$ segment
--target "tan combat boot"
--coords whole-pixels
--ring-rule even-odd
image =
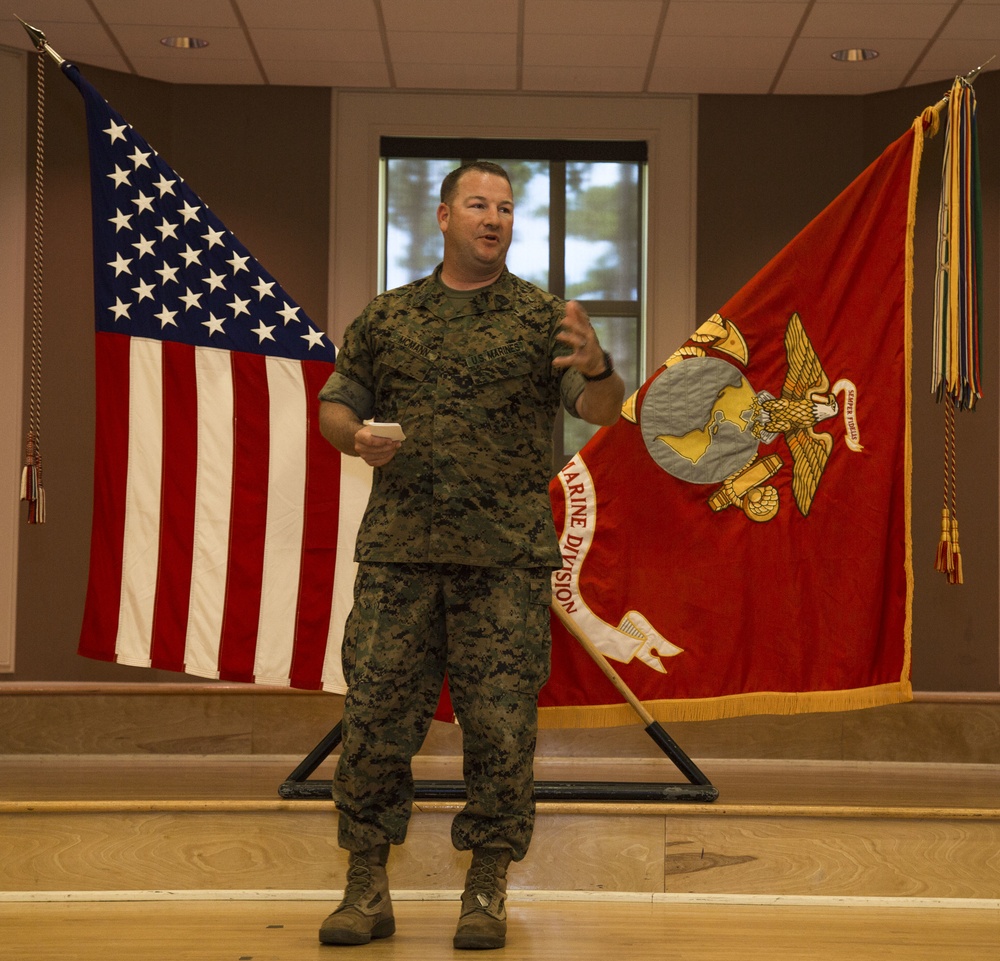
[[[466,877],[465,889],[462,895],[462,908],[453,944],[455,949],[490,949],[504,947],[506,934],[506,871],[511,859],[511,851],[505,848],[478,848],[473,851],[472,862]]]
[[[325,919],[319,931],[319,941],[324,944],[355,945],[390,936],[395,932],[395,926],[385,866],[389,852],[389,844],[384,844],[365,852],[350,853],[344,897],[339,907]]]

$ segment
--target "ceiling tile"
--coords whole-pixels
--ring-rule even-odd
[[[53,50],[66,59],[94,62],[92,58],[98,57],[115,61],[119,70],[128,70],[104,28],[95,22],[84,22],[78,23],[62,22],[45,31],[47,41]],[[12,19],[5,23],[0,23],[0,43],[22,50],[31,50],[35,49],[23,27]]]
[[[571,29],[574,34],[590,34],[605,35],[628,34],[652,35],[657,28],[663,7],[661,0],[525,0],[525,31],[529,34],[563,34]]]
[[[744,69],[728,66],[721,67],[710,64],[697,63],[684,66],[676,65],[653,71],[648,89],[652,93],[684,93],[727,94],[737,92],[749,94],[767,94],[774,79],[775,69]]]
[[[876,3],[891,3],[906,9],[903,11],[910,11],[922,6],[942,4],[943,0],[872,0]],[[842,6],[857,5],[862,0],[816,0],[815,8],[827,6]],[[979,0],[979,2],[992,3],[996,0]],[[957,0],[958,3],[969,2],[969,0]],[[955,0],[948,4],[953,7]]]
[[[775,86],[774,93],[787,95],[791,94],[860,95],[898,87],[903,77],[896,72],[861,71],[853,72],[843,72],[827,69],[810,69],[804,70],[791,68],[784,71]]]
[[[911,10],[915,7],[922,7],[943,2],[940,0],[873,0],[877,3],[893,3],[900,7],[904,7]],[[841,6],[845,4],[859,3],[859,0],[816,0],[816,6]],[[996,3],[998,0],[972,0],[972,2],[983,3]],[[957,3],[967,3],[971,0],[954,0],[950,5],[953,6]]]
[[[387,30],[392,31],[400,30],[440,34],[452,33],[505,32],[517,32],[517,4],[516,0],[408,0],[380,0]]]
[[[48,33],[49,27],[59,23],[99,23],[87,0],[1,0],[0,5],[0,22],[10,22],[27,37],[24,28],[15,20],[15,16],[19,16],[31,25]]]
[[[475,65],[455,64],[404,64],[396,65],[394,71],[397,87],[409,89],[427,89],[514,90],[516,86],[516,70],[515,66],[501,67],[495,66],[484,72],[481,67]]]
[[[401,31],[388,33],[388,42],[391,58],[394,65],[406,63],[449,64],[489,67],[499,65],[515,65],[517,56],[517,36],[511,33],[465,35],[458,33],[449,35],[443,40],[439,34]]]
[[[96,0],[95,5],[99,13],[108,24],[156,24],[190,28],[203,27],[238,27],[238,21],[229,0],[172,0],[158,3],[142,2],[138,3],[133,0]]]
[[[672,64],[687,63],[706,66],[718,65],[719,70],[734,67],[753,70],[770,69],[776,72],[788,47],[788,40],[778,37],[668,37],[664,36],[656,53],[654,72],[659,68],[668,69]]]
[[[940,90],[940,95],[943,99],[947,95],[954,80],[954,76],[950,76],[939,70],[920,69],[914,72],[908,81],[907,86],[918,86],[928,84],[934,84],[939,86]]]
[[[936,32],[954,5],[944,2],[931,2],[915,4],[871,2],[834,2],[815,6],[803,27],[801,36],[808,37],[856,36],[859,41],[880,38],[904,37],[925,38]]]
[[[320,62],[303,59],[290,60],[264,60],[264,68],[271,83],[279,85],[377,88],[388,86],[388,73],[384,62]]]
[[[237,4],[246,22],[249,27],[294,28],[310,31],[335,29],[354,30],[378,30],[378,21],[374,0],[295,0],[291,2],[276,3],[276,0],[237,0]]]
[[[774,81],[774,70],[746,70],[730,67],[719,68],[708,64],[692,64],[685,67],[669,68],[657,72],[649,79],[649,93],[673,93],[766,94]]]
[[[645,68],[602,67],[589,64],[574,64],[565,66],[545,65],[526,65],[523,70],[522,86],[524,90],[561,92],[570,91],[595,92],[641,92],[645,76]]]
[[[261,59],[294,60],[301,59],[313,62],[384,62],[384,55],[380,35],[374,31],[316,30],[305,32],[288,29],[258,29],[251,30],[251,38]]]
[[[955,39],[1000,38],[1000,2],[978,3],[965,0],[942,32],[942,39]]]
[[[251,60],[229,59],[206,59],[179,61],[174,58],[158,58],[136,59],[133,63],[142,76],[173,83],[218,84],[261,84],[263,80],[256,66]]]
[[[715,2],[690,2],[686,0],[673,0],[669,6],[665,23],[665,33],[675,36],[784,37],[794,33],[808,5],[804,0],[797,2],[755,2],[751,0],[719,0]]]
[[[958,75],[964,76],[976,68],[986,63],[992,56],[997,55],[988,68],[990,72],[1000,68],[1000,43],[995,37],[978,39],[940,39],[920,63],[920,70],[938,71],[939,75],[951,77]]]
[[[584,36],[563,34],[565,35],[533,35],[525,38],[524,49],[524,66],[546,66],[615,67],[637,67],[644,71],[651,52],[651,38],[634,36]]]

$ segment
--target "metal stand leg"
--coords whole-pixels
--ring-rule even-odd
[[[718,791],[701,771],[654,718],[603,656],[586,637],[582,635],[560,605],[554,604],[553,609],[570,632],[585,649],[612,684],[623,696],[643,722],[646,732],[687,779],[687,783],[596,782],[535,782],[534,793],[537,800],[562,800],[712,802],[718,798]],[[331,781],[310,781],[309,777],[341,740],[341,725],[339,722],[279,788],[279,795],[286,798],[331,798]],[[465,797],[464,783],[452,781],[417,781],[415,785],[415,797],[422,799],[453,800]]]
[[[563,781],[534,783],[536,800],[649,801],[703,803],[715,801],[719,792],[657,721],[653,721],[645,727],[647,733],[687,779],[689,783],[607,782],[577,782]],[[331,799],[332,781],[309,778],[341,741],[341,725],[339,721],[279,787],[279,796],[288,799]],[[465,795],[464,783],[460,781],[416,781],[414,794],[418,799],[439,800],[463,799]]]

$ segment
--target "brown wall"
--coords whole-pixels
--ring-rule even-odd
[[[89,211],[83,106],[75,89],[51,70],[47,93],[47,162],[46,329],[42,423],[49,522],[20,533],[17,673],[2,680],[189,680],[173,674],[101,664],[74,655],[86,586],[90,515],[93,402]],[[927,395],[937,187],[941,138],[928,142],[922,174],[916,257],[914,380],[914,685],[917,690],[997,691],[998,685],[998,554],[997,356],[1000,121],[1000,72],[978,80],[986,239],[984,400],[976,414],[959,418],[960,514],[966,585],[951,587],[932,569],[941,505],[942,412]],[[309,88],[172,86],[89,68],[86,75],[121,113],[152,143],[319,323],[326,324],[329,186],[330,92]],[[942,91],[925,87],[866,97],[702,97],[698,106],[697,319],[705,318],[734,293],[844,187]]]

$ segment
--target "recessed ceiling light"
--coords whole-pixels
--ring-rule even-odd
[[[872,60],[879,56],[879,51],[868,48],[847,48],[835,51],[830,56],[837,61],[852,62],[856,62]]]
[[[160,40],[160,43],[165,46],[183,49],[200,49],[208,46],[208,41],[203,39],[186,36],[175,36],[173,37],[165,37]]]

